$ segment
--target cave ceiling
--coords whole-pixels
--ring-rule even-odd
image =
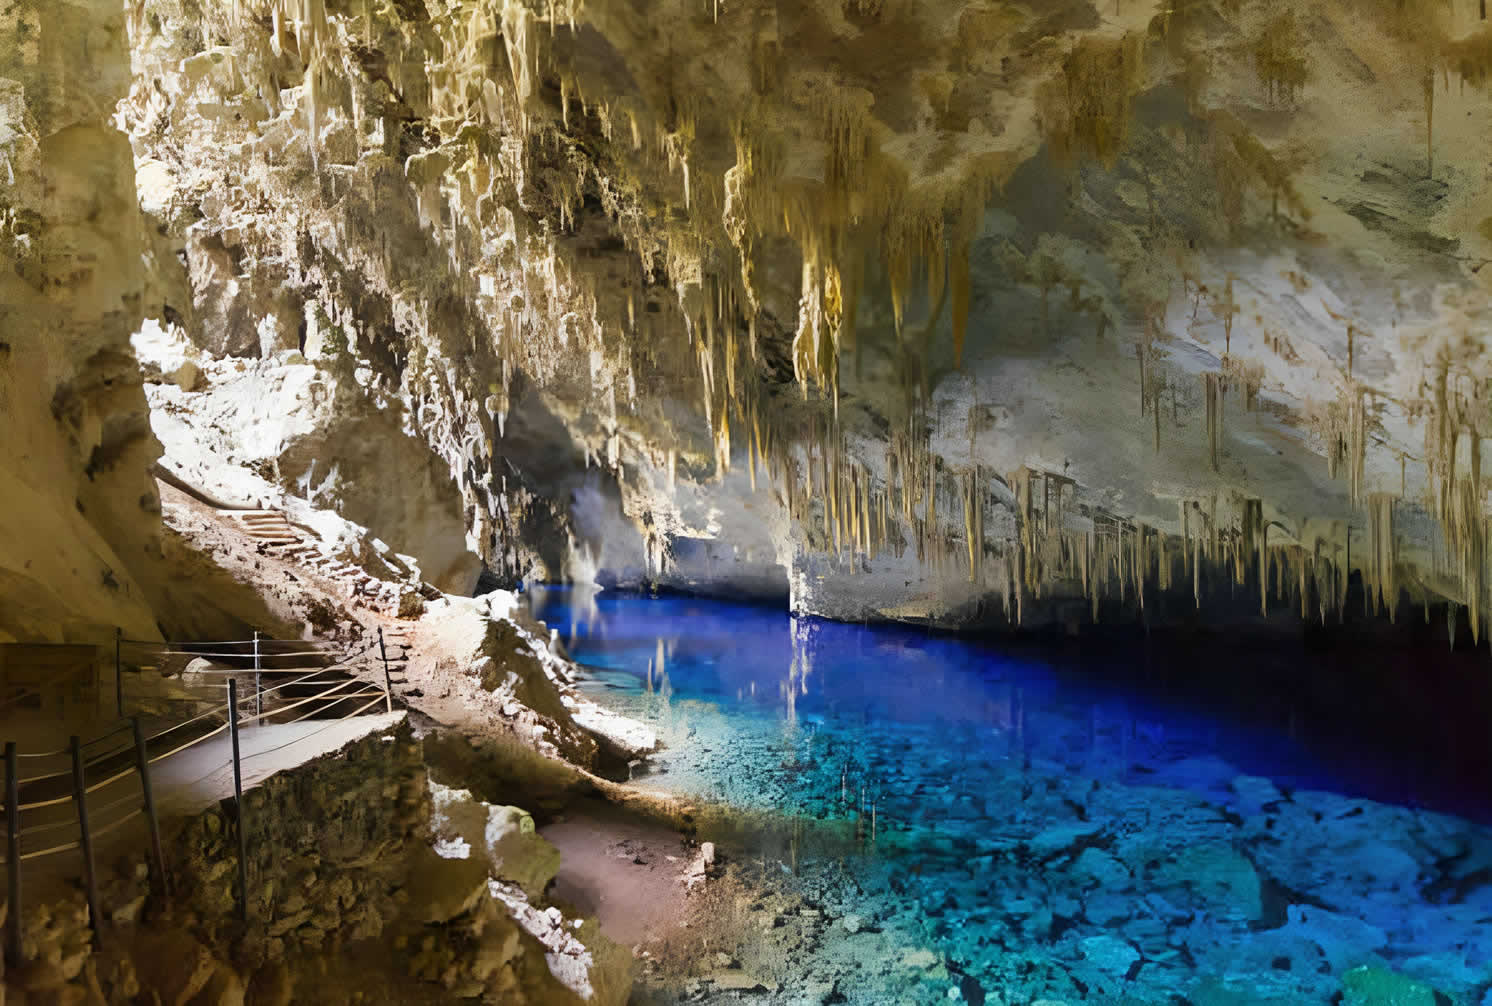
[[[603,475],[625,533],[574,518],[569,533],[599,564],[664,576],[676,542],[717,539],[735,548],[738,568],[781,568],[797,609],[847,617],[1024,619],[1042,597],[1142,604],[1148,590],[1197,598],[1221,585],[1257,587],[1261,606],[1327,618],[1358,573],[1371,604],[1447,600],[1482,625],[1487,526],[1481,472],[1492,215],[1488,21],[1479,0],[998,2],[985,0],[132,0],[124,14],[133,79],[117,120],[130,136],[147,233],[144,308],[235,356],[299,347],[402,402],[417,434],[452,465],[474,549],[494,565],[516,483],[551,494]]]

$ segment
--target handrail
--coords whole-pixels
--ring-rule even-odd
[[[145,809],[141,807],[136,809],[127,815],[107,825],[97,828],[92,829],[92,834],[96,837],[110,833],[126,823],[143,814]]]
[[[258,657],[262,659],[268,657],[288,659],[292,658],[330,655],[325,651],[305,651],[284,653],[272,652],[263,652],[257,655],[251,652],[239,653],[182,651],[164,651],[161,655],[176,656],[183,656],[212,661],[218,661],[228,659],[237,659],[252,660]]]
[[[19,856],[19,860],[23,862],[29,860],[43,857],[60,852],[69,851],[80,847],[80,842],[77,840],[58,846],[23,854]]]
[[[282,750],[295,744],[300,743],[333,726],[348,719],[354,718],[381,700],[383,693],[379,693],[379,699],[375,699],[349,714],[326,721],[325,725],[311,732],[287,741],[274,747],[263,749],[244,756],[242,760],[246,761],[267,754]],[[307,714],[290,723],[299,722],[311,714]]]
[[[103,805],[99,807],[90,807],[90,814],[98,816],[102,816],[111,811],[128,803],[139,801],[138,795],[130,795]]]
[[[96,676],[97,670],[96,666],[86,667],[79,666],[50,675],[47,681],[30,688],[24,683],[4,686],[13,693],[0,698],[0,708],[11,706],[33,697],[42,696],[62,685],[73,684],[86,680],[92,675]]]
[[[273,710],[264,712],[248,717],[239,717],[240,726],[258,721],[266,717],[282,714],[307,703],[325,699],[336,692],[355,684],[366,684],[355,678],[350,678],[345,682],[311,696],[303,698],[289,705]]]
[[[209,733],[200,736],[162,754],[150,758],[148,764],[154,764],[166,758],[178,753],[221,733],[229,728],[229,724],[224,723]]]
[[[0,804],[0,813],[6,818],[7,846],[0,850],[0,861],[10,870],[12,911],[20,917],[20,863],[82,849],[86,884],[97,938],[93,842],[143,816],[148,816],[155,860],[152,876],[157,890],[170,893],[150,783],[150,766],[233,730],[233,758],[188,785],[192,787],[231,766],[239,778],[242,762],[296,745],[384,703],[392,710],[392,689],[386,678],[382,688],[368,679],[367,661],[355,662],[371,653],[380,640],[371,640],[361,648],[339,656],[330,646],[319,650],[317,641],[259,640],[255,652],[219,654],[231,658],[256,658],[256,666],[209,671],[228,677],[232,697],[236,680],[245,673],[256,673],[256,684],[265,673],[283,679],[235,702],[217,703],[191,717],[168,725],[146,738],[137,716],[108,726],[85,742],[74,736],[68,749],[20,754],[13,743],[5,745],[6,801]],[[355,703],[356,707],[274,746],[244,755],[239,751],[238,730],[243,725],[277,719],[289,726]],[[35,760],[71,756],[71,771],[47,772],[21,780],[18,770],[21,759]],[[71,792],[21,803],[20,788],[72,776]],[[76,826],[78,838],[41,849],[23,850],[22,840]],[[138,774],[141,788],[94,807],[87,797]],[[59,819],[21,824],[20,813],[68,804],[76,805],[76,820],[57,814]],[[264,660],[298,657],[336,658],[320,667],[264,668]],[[213,658],[219,651],[171,649],[171,645],[119,640],[155,648],[155,654]],[[6,923],[6,957],[19,959],[17,930]],[[189,731],[187,738],[152,756],[150,744]],[[264,696],[278,694],[291,700],[271,710],[263,710]],[[240,879],[246,866],[242,830],[244,823],[240,805]],[[291,687],[308,685],[317,689],[308,696],[285,695]],[[209,702],[189,696],[156,696],[161,701]],[[216,718],[228,720],[200,732],[189,728]],[[260,711],[251,716],[238,717],[239,708],[251,702]],[[101,770],[108,776],[88,782],[88,769]],[[119,663],[116,667],[121,716],[123,694]],[[120,744],[118,735],[132,730],[133,740]],[[56,793],[62,786],[42,786],[43,794]],[[90,819],[115,818],[100,826],[89,824]],[[297,648],[276,653],[274,643]],[[248,890],[240,883],[241,910]],[[307,706],[311,707],[287,720],[282,717]],[[221,642],[201,645],[219,646],[239,644]],[[86,749],[95,752],[85,760]]]
[[[120,642],[125,645],[159,648],[170,648],[176,646],[235,646],[239,645],[250,646],[255,641],[247,639],[194,641],[178,640],[169,641],[159,640],[141,640],[121,637]],[[294,643],[308,645],[316,645],[321,641],[311,640],[285,640],[266,638],[261,638],[260,643]],[[328,643],[323,645],[333,645]]]
[[[66,819],[62,820],[36,825],[21,829],[18,833],[20,836],[24,836],[63,827],[74,827],[76,822]]]
[[[227,711],[227,703],[221,703],[185,721],[169,726],[146,738],[147,742],[152,741],[190,725],[198,721]],[[192,699],[184,699],[181,701],[199,701]]]
[[[252,638],[224,640],[143,640],[121,637],[120,642],[125,645],[166,648],[176,647],[233,646],[243,645],[250,646],[255,642]],[[285,639],[262,636],[258,641],[261,646],[270,645],[288,645],[319,646],[335,649],[339,644],[331,640],[303,639]]]
[[[130,750],[130,745],[126,745],[96,755],[86,760],[85,765],[91,767],[99,765],[116,758]]]
[[[120,772],[101,782],[91,784],[86,788],[85,792],[90,794],[96,791],[104,788],[118,781],[123,778],[133,775],[135,771],[134,765]]]
[[[60,771],[37,776],[18,778],[18,784],[24,785],[55,778],[70,776],[70,771]],[[110,738],[128,728],[128,724],[112,728],[82,744],[84,748]],[[52,752],[36,753],[17,753],[20,758],[34,759],[64,757],[70,754],[66,749]],[[108,758],[116,757],[129,750],[129,745],[89,758],[88,764],[92,765]]]
[[[267,695],[293,685],[304,682],[309,679],[323,673],[331,668],[319,668],[293,679],[279,683],[271,687],[263,689],[258,693],[260,696]]]
[[[44,694],[43,688],[34,688],[33,689],[25,690],[13,695],[0,699],[0,708],[18,704],[27,699]]]
[[[152,465],[150,471],[153,476],[213,509],[240,512],[255,512],[265,510],[265,506],[233,503],[224,500],[190,483],[158,461]],[[258,504],[263,504],[263,499],[254,501]]]
[[[126,722],[107,730],[88,741],[82,742],[82,747],[86,748],[116,734],[124,731],[130,729],[130,725]]]
[[[355,717],[379,702],[384,698],[384,693],[380,690],[372,691],[343,696],[342,700],[354,699],[368,695],[375,695],[374,699],[350,713],[344,715],[328,722],[329,724],[338,722]],[[314,715],[314,711],[290,721],[291,724],[300,722]]]
[[[137,646],[170,650],[179,647],[240,646],[251,646],[256,642],[252,638],[246,639],[195,641],[180,640],[162,641],[152,641],[121,638],[120,642],[125,645]],[[295,645],[315,647],[319,646],[334,650],[339,645],[332,641],[299,639],[282,639],[262,636],[258,641],[261,646],[272,645]],[[179,652],[186,654],[199,652],[192,650],[183,649]]]

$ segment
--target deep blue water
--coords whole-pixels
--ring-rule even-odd
[[[544,585],[529,591],[534,614],[559,630],[576,662],[613,673],[612,685],[642,687],[661,643],[672,692],[679,697],[713,701],[745,714],[786,715],[783,687],[795,660],[812,668],[794,698],[794,713],[801,721],[966,728],[940,736],[965,745],[968,728],[987,727],[982,743],[1068,762],[1088,747],[1086,767],[1135,780],[1165,770],[1166,781],[1217,796],[1219,759],[1241,774],[1267,777],[1281,787],[1323,790],[1492,822],[1492,792],[1455,773],[1467,766],[1435,763],[1449,756],[1437,746],[1434,724],[1424,736],[1386,736],[1384,728],[1353,708],[1321,713],[1267,694],[1278,680],[1308,673],[1311,656],[1218,649],[1156,655],[1123,651],[1042,656],[1037,646],[1018,647],[888,625],[866,625],[797,618],[778,608],[684,597],[582,592]],[[1177,681],[1211,676],[1217,688],[1178,687]],[[1248,680],[1268,662],[1274,676],[1255,685]]]

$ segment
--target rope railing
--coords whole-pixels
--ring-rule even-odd
[[[253,639],[182,642],[135,641],[116,634],[115,670],[117,723],[86,740],[74,737],[66,749],[20,753],[13,742],[5,747],[6,787],[4,806],[8,840],[5,855],[12,909],[5,916],[5,948],[7,960],[20,962],[21,863],[81,849],[91,922],[97,939],[97,889],[93,860],[93,840],[113,833],[142,816],[148,818],[152,849],[152,878],[158,890],[169,891],[150,781],[151,766],[230,733],[233,756],[194,782],[188,788],[232,767],[240,836],[239,899],[241,915],[247,912],[247,877],[242,812],[242,763],[306,740],[347,719],[363,715],[381,703],[392,711],[392,686],[382,633],[355,649],[344,651],[336,644],[310,640],[275,640],[256,633]],[[207,662],[190,672],[228,680],[228,703],[188,694],[147,696],[152,703],[207,705],[146,734],[138,717],[125,718],[125,668],[176,676],[198,659]],[[274,747],[242,754],[239,743],[239,728],[254,723],[298,724],[315,716],[327,716],[326,724]],[[91,807],[91,796],[139,775],[141,789]],[[382,690],[356,675],[369,657],[382,658],[385,681]],[[67,758],[71,766],[21,777],[19,766]],[[0,710],[44,693],[40,686],[7,696],[0,692]],[[34,849],[32,843],[76,825],[78,837]],[[255,692],[238,700],[238,678],[253,672]],[[21,825],[21,813],[58,817]],[[70,804],[76,809],[76,822],[55,810]],[[315,688],[313,694],[295,694],[302,688]],[[306,661],[299,667],[282,665],[291,661]],[[120,739],[128,729],[134,737]]]
[[[46,857],[57,853],[69,851],[80,848],[81,844],[79,840],[74,840],[65,844],[31,852],[20,854],[18,858],[21,862]]]
[[[144,814],[146,810],[142,807],[134,810],[120,819],[108,825],[92,830],[95,837],[108,834],[132,820]]]
[[[107,730],[90,740],[82,743],[82,747],[86,749],[91,746],[111,738],[115,735],[130,729],[130,725],[126,722],[118,725],[111,729]]]
[[[272,710],[268,713],[262,712],[246,718],[241,716],[238,721],[240,725],[256,722],[268,716],[280,715],[310,702],[321,701],[341,690],[354,685],[360,685],[365,684],[354,677],[314,695],[302,698],[288,705]]]
[[[64,756],[70,753],[65,749],[50,752],[22,753],[17,756],[23,759],[40,759]]]
[[[205,641],[156,641],[132,639],[120,636],[119,643],[126,645],[165,649],[177,648],[182,654],[195,652],[194,648],[209,647],[250,646],[256,641],[252,638],[244,639]],[[298,640],[280,639],[261,636],[258,641],[261,646],[286,646],[291,645],[334,649],[338,644],[331,641],[296,639]]]
[[[19,752],[14,742],[5,744],[6,789],[0,811],[5,815],[7,839],[5,854],[11,909],[5,913],[5,954],[8,962],[20,964],[21,863],[76,850],[83,853],[84,879],[95,941],[98,935],[97,889],[92,842],[143,816],[148,818],[152,850],[152,879],[158,891],[170,893],[150,779],[150,767],[229,732],[233,757],[184,787],[192,787],[232,767],[240,837],[239,900],[241,916],[247,913],[247,850],[243,833],[242,764],[304,741],[348,719],[365,714],[380,703],[392,712],[394,697],[382,631],[356,651],[339,654],[334,644],[297,640],[255,639],[201,643],[157,643],[116,638],[116,701],[121,720],[84,741],[75,735],[66,748],[42,752]],[[124,646],[153,650],[149,655],[253,661],[251,666],[207,669],[207,673],[227,678],[228,702],[193,696],[151,696],[157,702],[212,703],[202,710],[147,734],[138,716],[124,718]],[[240,728],[250,724],[296,725],[317,715],[327,716],[326,724],[275,746],[242,754],[239,741]],[[354,664],[373,653],[383,661],[384,684],[381,688],[350,672]],[[91,807],[90,796],[137,775],[141,789]],[[38,849],[22,848],[37,836],[76,826],[78,838]],[[72,803],[77,814],[22,825],[21,814],[61,807]],[[19,765],[69,758],[70,768],[21,777]],[[278,661],[310,657],[335,659],[310,667],[265,667]],[[237,679],[254,674],[254,694],[239,696]],[[261,687],[263,675],[292,676]],[[290,690],[314,686],[314,693],[300,696]],[[36,794],[29,801],[20,793],[23,786]],[[90,818],[113,818],[100,825],[90,825]],[[225,647],[252,647],[248,652],[229,652]],[[71,792],[64,792],[61,780],[71,779]],[[330,716],[326,715],[358,702],[355,708]],[[133,735],[121,743],[119,736],[128,730]],[[104,777],[89,780],[90,771]],[[276,705],[264,708],[267,697]],[[287,720],[287,715],[311,707]]]
[[[225,723],[210,732],[186,742],[171,750],[155,756],[148,759],[148,764],[155,764],[163,760],[206,741],[230,729],[230,724]]]
[[[262,652],[257,655],[251,652],[239,653],[220,652],[212,651],[206,652],[169,650],[159,652],[163,655],[186,656],[205,659],[210,658],[227,658],[243,660],[250,660],[256,657],[280,659],[314,656],[325,656],[334,651],[318,650],[279,652]]]
[[[21,777],[17,780],[20,785],[28,785],[47,780],[57,778],[65,778],[70,777],[71,771],[62,771],[35,776]]]
[[[43,688],[37,687],[12,694],[0,699],[0,708],[5,708],[19,704],[34,697],[39,697],[45,694]]]

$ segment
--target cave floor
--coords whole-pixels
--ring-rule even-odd
[[[681,876],[694,854],[675,830],[645,821],[606,802],[590,800],[568,806],[561,817],[539,830],[541,835],[561,851],[561,865],[550,893],[553,900],[572,906],[577,915],[596,916],[606,936],[627,947],[650,943],[667,935],[686,914],[686,888]]]

